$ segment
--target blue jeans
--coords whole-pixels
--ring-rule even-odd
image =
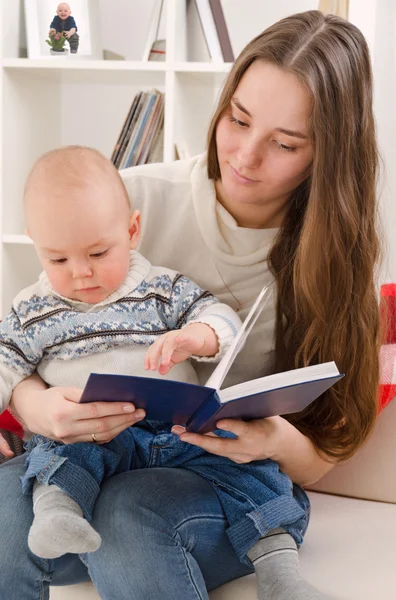
[[[31,498],[21,494],[20,478],[25,472],[24,457],[20,456],[0,466],[0,563],[1,567],[0,586],[0,598],[5,600],[49,600],[49,585],[67,585],[92,579],[102,600],[172,600],[176,598],[192,600],[208,600],[208,592],[226,582],[253,572],[252,568],[240,562],[226,534],[228,524],[217,495],[211,485],[197,474],[185,469],[156,468],[137,470],[112,477],[101,486],[101,492],[95,505],[93,525],[102,537],[103,543],[99,550],[80,557],[69,554],[54,560],[43,560],[32,554],[27,547],[28,532],[33,518]]]
[[[71,445],[60,444],[36,435],[28,445],[27,471],[22,480],[23,493],[30,493],[34,479],[46,484],[53,483],[62,489],[80,505],[87,519],[91,521],[93,510],[102,482],[117,473],[156,467],[181,468],[195,472],[210,483],[218,496],[229,525],[227,534],[239,558],[249,564],[247,553],[261,536],[278,527],[284,527],[293,537],[297,544],[301,544],[308,524],[310,506],[306,494],[283,473],[275,462],[268,460],[239,465],[226,458],[210,454],[197,447],[183,442],[175,435],[170,432],[170,426],[157,422],[144,420],[139,426],[127,429],[108,444],[79,443]],[[218,436],[231,437],[229,433],[217,430]]]

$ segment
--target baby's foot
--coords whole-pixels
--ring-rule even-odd
[[[37,485],[33,494],[34,504],[33,508],[35,516],[28,537],[28,544],[31,551],[36,555],[42,558],[53,559],[67,553],[73,553],[77,554],[96,551],[100,547],[101,537],[93,528],[83,516],[82,511],[77,503],[55,485]]]

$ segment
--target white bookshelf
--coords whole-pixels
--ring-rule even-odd
[[[8,310],[12,300],[19,289],[35,281],[41,269],[30,241],[24,234],[24,222],[22,206],[22,191],[25,178],[35,159],[44,152],[57,146],[74,143],[94,146],[110,157],[133,97],[138,91],[155,87],[165,93],[164,160],[174,160],[174,143],[181,134],[192,155],[203,150],[205,142],[205,131],[219,90],[230,65],[206,62],[190,63],[186,61],[186,0],[167,0],[164,11],[167,51],[166,62],[145,62],[134,60],[74,60],[32,59],[20,57],[21,33],[23,27],[23,0],[1,0],[1,22],[0,125],[1,140],[0,153],[1,206],[0,223],[1,238],[0,249],[0,319]]]
[[[181,138],[191,155],[204,150],[207,127],[219,92],[231,65],[188,61],[187,50],[192,32],[187,28],[186,0],[167,0],[165,4],[165,31],[167,46],[165,62],[143,62],[135,60],[93,60],[33,59],[23,58],[23,23],[22,12],[23,0],[0,0],[0,234],[0,318],[8,311],[12,299],[21,288],[35,281],[41,269],[30,241],[24,234],[24,223],[22,205],[22,192],[25,179],[35,159],[45,151],[66,144],[84,144],[96,147],[106,155],[110,156],[133,98],[138,91],[155,87],[165,93],[164,148],[164,161],[174,160],[174,143]],[[238,32],[239,37],[246,21],[246,42],[266,27],[268,23],[261,24],[256,11],[282,6],[285,14],[280,14],[276,19],[296,11],[317,7],[317,2],[306,0],[285,0],[276,4],[267,0],[235,0],[222,0],[235,11],[235,5],[243,5],[243,17]],[[374,0],[350,0],[351,10],[373,48],[375,24],[372,18]],[[365,3],[369,10],[367,20],[363,16]],[[119,0],[113,0],[111,5],[115,11]],[[96,0],[102,4],[107,0]]]

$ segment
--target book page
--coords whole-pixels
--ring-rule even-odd
[[[225,403],[231,400],[261,392],[287,387],[293,385],[339,376],[340,374],[336,364],[332,362],[323,363],[274,374],[263,377],[250,381],[241,383],[219,391],[218,393],[221,403]]]
[[[265,286],[261,291],[249,312],[239,331],[230,347],[207,381],[205,385],[212,388],[219,390],[225,378],[237,355],[243,346],[249,334],[267,303],[273,292],[273,283],[268,286]]]

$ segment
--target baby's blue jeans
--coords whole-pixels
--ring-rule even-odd
[[[79,443],[67,445],[36,435],[27,444],[28,455],[26,460],[27,470],[21,478],[23,494],[29,494],[36,479],[42,484],[56,484],[78,503],[87,519],[91,522],[94,507],[102,483],[113,475],[130,471],[162,467],[189,470],[204,478],[216,492],[229,525],[227,535],[239,559],[250,565],[246,554],[258,539],[276,527],[282,527],[292,535],[298,545],[302,543],[308,523],[310,507],[308,497],[300,487],[293,484],[272,460],[257,461],[245,464],[238,464],[226,458],[210,454],[200,448],[181,441],[178,436],[170,432],[170,425],[146,420],[137,425],[124,431],[108,444]],[[222,437],[233,437],[228,433],[217,429],[216,434]]]

